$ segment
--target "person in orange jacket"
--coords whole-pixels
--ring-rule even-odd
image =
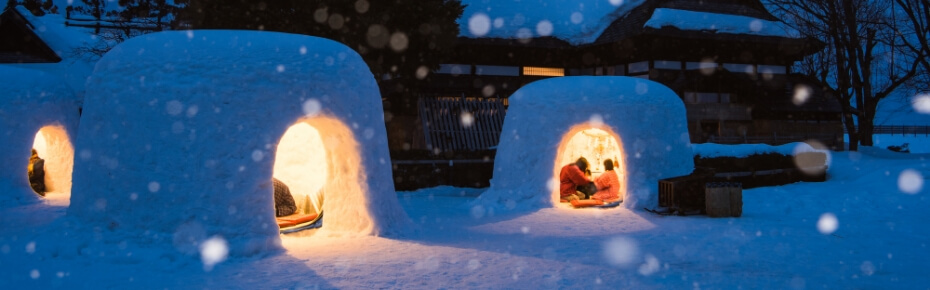
[[[565,202],[569,202],[575,200],[585,199],[596,191],[596,189],[590,179],[586,177],[584,173],[588,166],[588,162],[584,157],[580,157],[576,162],[563,166],[560,171],[560,199]]]
[[[614,170],[614,162],[610,159],[606,159],[604,163],[605,172],[599,175],[595,180],[595,184],[598,190],[592,197],[592,199],[600,200],[606,202],[611,202],[620,200],[619,192],[620,184],[618,175]]]

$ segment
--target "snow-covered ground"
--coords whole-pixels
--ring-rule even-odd
[[[282,237],[284,252],[255,257],[227,259],[209,269],[197,255],[184,255],[184,236],[176,236],[174,244],[139,244],[106,228],[88,228],[64,216],[69,200],[49,199],[46,203],[0,209],[0,289],[96,288],[460,288],[679,288],[767,288],[790,289],[815,288],[878,288],[915,289],[930,286],[930,228],[925,224],[930,218],[930,191],[924,188],[930,155],[894,153],[870,147],[859,152],[834,152],[828,182],[794,184],[745,190],[742,218],[709,218],[705,216],[661,216],[626,208],[577,210],[557,208],[489,215],[468,206],[482,190],[441,187],[397,194],[402,206],[419,228],[401,236],[377,237],[321,237],[309,232]]]

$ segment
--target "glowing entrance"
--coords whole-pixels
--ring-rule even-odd
[[[37,133],[34,140],[33,147],[38,157],[43,161],[38,163],[31,160],[27,172],[27,177],[36,174],[43,174],[45,177],[37,178],[32,178],[33,189],[39,194],[45,196],[51,195],[62,196],[70,196],[72,181],[72,175],[74,155],[74,150],[67,133],[64,127],[52,125],[41,128]],[[37,166],[43,168],[32,168]]]
[[[292,229],[305,227],[309,224],[322,225],[315,221],[326,212],[332,213],[333,209],[340,210],[349,203],[342,202],[353,193],[361,192],[362,188],[359,182],[361,176],[359,146],[350,129],[337,119],[320,116],[302,119],[287,129],[278,143],[272,176],[287,185],[297,207],[295,214],[278,218],[279,227],[286,232]],[[338,223],[341,221],[333,220],[326,224]]]
[[[273,171],[273,176],[288,186],[297,206],[297,213],[306,214],[317,214],[322,210],[323,198],[322,189],[328,174],[326,151],[318,130],[306,123],[301,122],[290,127],[282,137],[278,145]]]
[[[580,156],[588,160],[592,179],[597,178],[605,169],[604,161],[610,158],[614,163],[614,170],[620,179],[620,196],[624,198],[626,191],[627,169],[625,165],[625,158],[618,135],[608,128],[597,127],[590,125],[576,125],[564,134],[559,144],[557,154],[553,168],[553,175],[557,183],[560,170],[563,166],[576,161]],[[559,204],[559,194],[557,185],[552,192],[553,204]]]

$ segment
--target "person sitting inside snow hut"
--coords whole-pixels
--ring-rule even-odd
[[[289,190],[288,186],[276,178],[273,178],[274,197],[276,217],[279,217],[291,215],[295,213],[297,209],[296,203],[292,195]]]
[[[578,200],[585,199],[592,194],[596,192],[596,188],[590,179],[586,177],[584,173],[588,166],[588,162],[584,157],[580,157],[576,162],[563,166],[560,171],[560,198],[562,202],[570,202],[573,200]]]
[[[599,175],[594,181],[598,191],[590,198],[602,201],[606,203],[612,202],[620,200],[619,191],[620,185],[618,176],[614,169],[614,162],[610,159],[606,159],[604,163],[605,172]]]
[[[28,177],[31,186],[34,191],[41,196],[45,196],[46,191],[45,180],[45,175],[44,160],[37,155],[37,151],[34,149],[32,149],[31,154],[30,161],[27,167]]]

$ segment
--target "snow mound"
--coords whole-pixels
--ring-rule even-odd
[[[0,204],[11,203],[27,203],[39,201],[39,197],[32,190],[29,183],[26,169],[29,163],[30,153],[35,144],[37,133],[44,128],[54,129],[63,133],[69,150],[71,147],[68,135],[77,132],[79,120],[79,109],[78,102],[71,89],[58,77],[41,71],[0,65],[0,79],[5,80],[0,102],[0,140],[0,191]],[[46,159],[47,176],[51,176],[50,171],[61,171],[67,175],[67,180],[61,180],[61,191],[69,191],[71,166],[68,156],[61,157],[62,162],[52,162],[58,160],[41,152],[40,157]]]
[[[612,135],[612,144],[619,144],[618,165],[625,208],[657,207],[658,179],[690,174],[694,168],[684,105],[675,93],[663,85],[647,80],[625,77],[562,77],[542,80],[524,86],[510,97],[510,106],[505,120],[495,161],[494,175],[489,189],[480,196],[473,205],[475,210],[483,212],[493,209],[528,209],[550,207],[559,201],[558,173],[561,167],[574,160],[571,152],[565,152],[568,139],[588,129],[599,129]],[[590,155],[586,157],[593,166],[597,164]]]
[[[86,222],[124,231],[136,230],[153,243],[176,242],[199,244],[214,236],[228,241],[229,255],[248,255],[281,248],[275,217],[271,180],[280,140],[291,125],[309,125],[318,132],[327,174],[323,186],[325,220],[320,235],[383,235],[402,230],[410,221],[399,205],[394,191],[380,96],[372,74],[358,54],[341,44],[326,39],[282,33],[247,31],[177,31],[156,33],[130,39],[106,54],[98,63],[88,83],[83,123],[78,134],[72,202],[68,214]],[[317,172],[307,172],[308,179]]]

